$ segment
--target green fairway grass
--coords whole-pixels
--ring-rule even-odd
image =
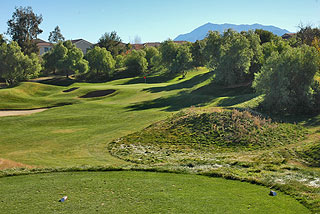
[[[161,151],[167,151],[169,155],[163,160],[152,161],[157,154],[150,148],[140,161],[132,161],[137,155],[124,150],[124,154],[116,154],[110,149],[111,143],[135,135],[145,128],[160,121],[168,120],[179,111],[187,108],[204,110],[212,108],[222,112],[226,109],[256,107],[264,99],[253,92],[249,85],[236,86],[227,88],[213,84],[214,74],[204,67],[189,71],[185,79],[180,76],[148,76],[145,84],[143,77],[120,79],[104,83],[82,83],[59,78],[38,83],[34,82],[25,82],[16,87],[0,89],[0,110],[19,109],[30,109],[52,107],[45,111],[29,115],[0,117],[0,164],[9,167],[50,168],[50,171],[78,168],[84,169],[105,167],[130,169],[135,167],[176,172],[207,174],[258,183],[273,187],[293,196],[314,212],[320,211],[319,185],[317,179],[320,175],[318,165],[319,116],[295,118],[289,121],[296,121],[306,128],[301,129],[293,124],[279,124],[282,130],[276,132],[276,136],[272,137],[272,132],[264,132],[256,137],[265,138],[271,146],[261,146],[264,142],[259,140],[259,146],[252,145],[243,138],[241,142],[247,146],[241,148],[233,147],[229,149],[220,145],[209,152],[205,150],[213,138],[206,139],[205,126],[194,129],[202,133],[195,137],[197,149],[188,150],[189,137],[185,135],[184,141],[178,142],[177,150],[164,146]],[[155,131],[154,135],[149,135],[140,141],[142,150],[146,144],[155,145],[155,141],[170,139],[165,132]],[[15,185],[24,185],[19,183],[19,178],[35,178],[33,182],[42,176],[50,176],[51,174],[0,178],[4,185],[12,179],[12,191]],[[107,90],[115,90],[115,92],[106,96],[90,98],[80,98],[86,94]],[[67,182],[77,182],[77,178],[67,173],[58,173],[51,176],[66,175],[56,180]],[[19,169],[3,170],[0,175],[20,173]],[[72,88],[77,88],[75,91],[63,92]],[[89,197],[88,193],[83,191],[83,197]],[[42,191],[51,192],[49,186]],[[17,189],[12,196],[18,198]],[[203,145],[197,141],[204,138]],[[22,202],[20,209],[28,203]],[[216,209],[223,209],[223,204]],[[193,122],[197,125],[197,117]],[[237,141],[233,137],[230,142]],[[118,209],[126,210],[125,206]],[[83,177],[89,177],[85,172]],[[144,158],[151,158],[148,162]],[[125,172],[122,177],[127,178]],[[154,174],[156,178],[160,174]]]
[[[280,213],[306,214],[310,212],[296,201],[280,192],[274,197],[268,195],[270,190],[264,187],[235,181],[231,181],[219,178],[211,178],[203,176],[144,172],[124,172],[81,172],[55,173],[8,177],[0,179],[0,213],[7,213],[30,213],[223,213]],[[68,196],[68,200],[64,202],[57,201],[64,196]]]

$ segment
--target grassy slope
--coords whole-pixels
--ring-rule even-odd
[[[178,163],[182,161],[180,158],[176,157],[177,154],[195,165],[211,164],[217,161],[211,158],[220,153],[227,153],[253,151],[257,152],[295,143],[302,140],[307,133],[306,129],[297,125],[277,123],[253,115],[246,111],[242,112],[235,110],[207,109],[201,109],[195,108],[183,111],[163,121],[158,122],[138,132],[120,138],[110,144],[110,149],[113,155],[126,160],[139,163]]]
[[[54,86],[36,83],[24,83],[15,88],[0,90],[0,109],[10,108],[15,109],[48,107],[58,105],[62,103],[75,103],[71,105],[51,109],[41,113],[25,116],[0,118],[0,158],[8,159],[30,165],[48,167],[68,167],[86,165],[96,166],[107,165],[117,166],[131,164],[110,155],[108,151],[108,143],[115,139],[137,131],[157,121],[164,119],[177,111],[190,106],[212,106],[225,107],[234,106],[239,107],[256,106],[261,97],[257,97],[248,87],[228,88],[222,88],[209,83],[212,74],[205,69],[189,72],[186,79],[165,79],[158,77],[148,78],[146,85],[143,78],[117,80],[112,82],[97,84],[77,83],[67,86]],[[231,156],[235,162],[234,175],[238,178],[252,178],[261,175],[249,171],[261,170],[273,163],[270,159],[274,153],[278,155],[278,150],[268,151],[265,155],[269,158],[261,169],[247,167],[247,161],[252,162],[257,155],[248,153],[236,153]],[[116,89],[116,93],[104,98],[81,99],[77,98],[91,90]],[[69,93],[61,92],[70,87],[80,87],[79,89]],[[280,167],[276,164],[284,158],[280,156],[276,161],[275,169]],[[273,176],[270,166],[267,170],[269,178]],[[318,125],[313,126],[311,136],[320,123],[314,122]],[[248,171],[242,171],[238,168],[242,164]],[[316,191],[314,199],[319,201]],[[320,121],[316,117],[314,121]]]
[[[199,69],[188,74],[186,79],[175,78],[162,83],[158,77],[149,78],[147,85],[142,78],[117,80],[112,82],[99,84],[75,83],[66,87],[49,85],[37,83],[23,83],[15,88],[0,90],[0,109],[38,108],[51,106],[60,103],[74,103],[76,104],[51,109],[34,115],[14,117],[0,117],[0,157],[30,165],[50,167],[89,165],[112,165],[123,164],[123,162],[109,155],[107,149],[107,143],[117,138],[139,130],[156,121],[163,119],[178,110],[195,105],[204,105],[218,103],[223,106],[238,104],[234,100],[233,96],[254,96],[247,93],[251,92],[244,88],[239,90],[229,89],[223,94],[219,96],[218,89],[211,96],[210,93],[215,87],[209,85],[211,73],[204,69]],[[116,93],[104,98],[78,99],[91,90],[116,89]],[[61,92],[70,87],[80,87],[79,89],[68,93]],[[229,99],[228,104],[220,103],[221,99],[225,102]]]
[[[270,190],[267,188],[237,181],[231,181],[219,178],[211,178],[203,176],[145,172],[75,172],[71,173],[56,173],[0,178],[0,194],[4,196],[0,201],[0,210],[10,213],[21,213],[21,209],[26,213],[139,213],[262,213],[267,211],[273,213],[310,213],[307,209],[288,196],[280,192],[276,197],[267,196]],[[57,201],[66,194],[69,199],[62,204]]]

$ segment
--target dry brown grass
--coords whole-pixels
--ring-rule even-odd
[[[12,168],[33,168],[33,166],[21,163],[6,159],[0,158],[0,170],[2,170]]]

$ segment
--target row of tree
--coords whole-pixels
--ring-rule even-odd
[[[149,47],[139,50],[132,50],[132,45],[122,43],[120,37],[114,32],[104,34],[99,40],[96,46],[89,50],[85,56],[80,49],[76,48],[70,41],[63,42],[64,38],[58,26],[50,33],[49,40],[56,43],[51,51],[44,55],[42,65],[46,72],[65,74],[68,78],[69,74],[76,74],[77,78],[87,80],[102,81],[110,79],[117,68],[125,69],[129,75],[139,75],[148,71],[162,68],[172,74],[185,74],[188,69],[199,66],[207,66],[215,71],[215,81],[220,84],[228,86],[238,84],[253,82],[253,86],[257,92],[265,94],[264,108],[274,112],[305,112],[316,111],[319,103],[319,85],[314,78],[319,69],[320,29],[302,25],[299,32],[293,37],[288,40],[284,40],[267,31],[259,30],[238,33],[230,29],[221,34],[217,32],[210,32],[204,40],[191,43],[178,44],[170,40],[163,42],[159,48]],[[1,50],[0,55],[0,75],[9,85],[17,82],[37,75],[41,69],[41,61],[36,54],[36,45],[34,41],[42,30],[38,28],[43,16],[34,14],[30,7],[24,8],[19,7],[8,22],[8,29],[7,34],[11,36],[12,40],[8,45],[4,38],[0,35]]]

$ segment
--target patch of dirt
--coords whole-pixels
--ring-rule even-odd
[[[99,90],[90,92],[80,97],[81,98],[89,98],[100,97],[108,95],[113,93],[117,90],[111,89],[107,89],[109,90]]]
[[[49,108],[41,108],[41,109],[25,110],[0,110],[0,117],[10,116],[14,116],[27,115],[40,112],[47,110]]]
[[[33,166],[28,165],[21,163],[6,159],[4,159],[0,158],[0,170],[2,170],[12,168],[33,168]]]
[[[75,87],[62,91],[66,93],[68,92],[71,92],[75,90],[79,89],[79,87]]]

